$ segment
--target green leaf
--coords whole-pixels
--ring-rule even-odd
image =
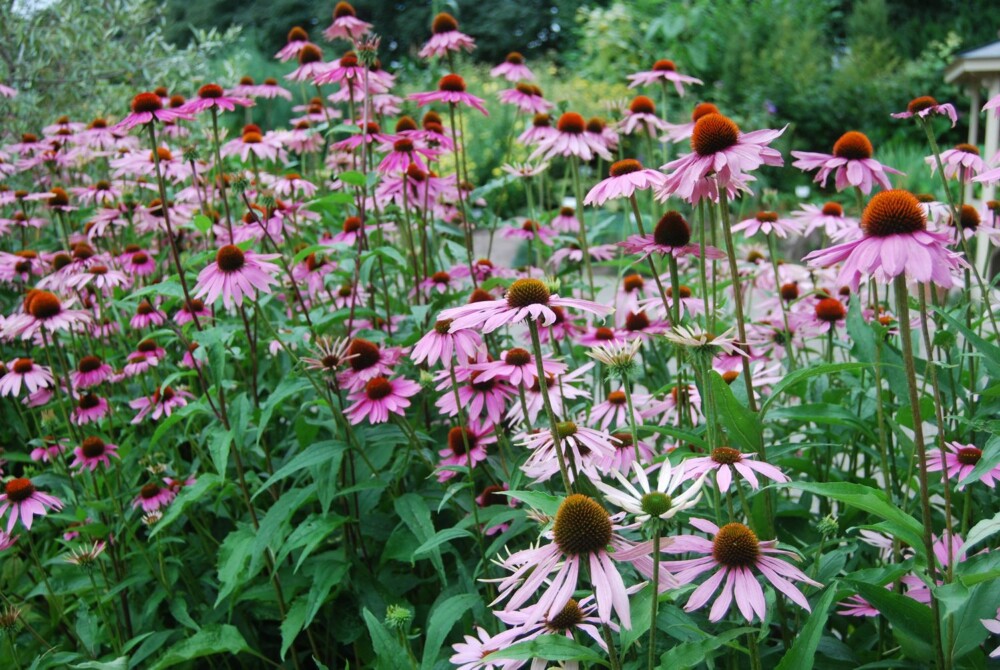
[[[830,498],[870,513],[886,521],[884,528],[891,531],[895,536],[909,545],[926,560],[921,523],[889,502],[884,492],[865,485],[852,483],[831,483],[790,482],[772,485],[779,488],[791,488]]]
[[[244,569],[250,557],[252,547],[255,537],[253,530],[249,526],[244,526],[228,534],[219,549],[218,570],[218,576],[221,587],[215,603],[216,607],[234,590],[237,585],[250,580],[255,576],[256,572],[250,573]]]
[[[220,431],[213,433],[209,449],[215,467],[220,476],[224,478],[226,474],[228,463],[230,448],[233,438],[233,430],[224,431]]]
[[[954,328],[960,331],[967,340],[975,347],[984,365],[993,379],[1000,377],[1000,347],[987,341],[942,309],[934,308],[933,310]]]
[[[691,668],[702,662],[715,650],[731,642],[740,636],[746,634],[758,634],[758,629],[750,627],[743,627],[730,630],[695,641],[684,642],[673,647],[661,656],[660,668]]]
[[[499,491],[500,495],[507,495],[527,504],[532,508],[545,514],[550,517],[554,517],[563,500],[563,496],[555,496],[537,491]]]
[[[352,186],[362,186],[366,184],[366,179],[365,175],[358,171],[349,170],[339,173],[336,177],[341,181]]]
[[[77,608],[75,629],[77,636],[92,656],[96,655],[98,643],[98,623],[96,618],[84,602]]]
[[[934,656],[932,644],[933,636],[932,612],[930,608],[909,597],[901,595],[877,585],[861,582],[852,582],[858,593],[872,604],[892,625],[894,635],[907,656],[918,661],[929,662]]]
[[[213,223],[208,217],[202,214],[198,214],[193,217],[192,222],[195,228],[202,233],[205,233],[212,227]]]
[[[311,387],[310,381],[304,379],[292,377],[282,380],[275,389],[268,397],[262,409],[258,425],[256,444],[259,446],[262,437],[274,411],[286,400],[292,396]]]
[[[731,388],[718,373],[713,371],[709,377],[709,382],[716,404],[719,420],[727,432],[732,444],[744,450],[759,453],[762,445],[762,427],[759,416],[740,403],[736,398]]]
[[[292,604],[289,608],[284,619],[281,623],[280,628],[282,642],[280,651],[280,655],[283,661],[288,650],[303,628],[307,608],[307,604],[305,598],[299,597]]]
[[[431,517],[430,511],[422,497],[414,493],[408,493],[395,499],[394,506],[396,513],[421,544],[426,543],[434,536],[435,531]],[[430,559],[438,573],[442,583],[446,585],[447,581],[439,549],[433,548],[430,551]],[[411,563],[416,560],[416,556],[411,556]]]
[[[183,594],[177,593],[169,602],[169,607],[171,614],[177,622],[194,631],[199,631],[201,627],[193,620],[189,613],[187,601]]]
[[[204,500],[204,496],[211,490],[217,488],[222,482],[222,478],[210,473],[199,475],[194,485],[185,486],[177,497],[167,508],[159,522],[155,525],[149,537],[154,537],[171,523],[179,516],[194,502]]]
[[[433,670],[439,652],[447,636],[454,626],[464,615],[468,611],[480,602],[480,598],[474,594],[459,594],[450,597],[442,602],[436,603],[430,612],[421,665],[421,670]]]
[[[253,496],[254,500],[272,485],[304,469],[325,463],[342,454],[346,448],[346,444],[333,441],[325,441],[312,445],[305,450],[298,454],[269,477]]]
[[[297,572],[308,557],[329,535],[345,524],[348,518],[337,514],[328,514],[320,515],[312,514],[304,521],[299,523],[283,544],[276,558],[276,563],[282,563],[287,556],[296,549],[303,548],[297,560],[294,571]]]
[[[967,535],[963,550],[967,552],[974,545],[1000,532],[1000,511],[991,519],[984,519],[975,524],[969,531]]]
[[[105,662],[95,661],[88,661],[76,664],[71,667],[75,670],[127,670],[129,657],[123,656],[110,661]]]
[[[851,362],[853,363],[838,363],[821,365],[798,370],[784,377],[772,387],[771,393],[762,403],[760,409],[760,417],[764,416],[771,405],[783,391],[809,378],[839,372],[861,370],[871,367],[866,363]]]
[[[582,645],[574,640],[561,635],[550,634],[540,636],[531,640],[517,643],[492,653],[482,660],[487,662],[504,659],[509,660],[530,660],[538,658],[554,661],[582,661],[608,667],[609,665],[603,654],[599,654],[588,647]]]
[[[829,610],[837,593],[837,583],[835,582],[826,587],[824,594],[815,605],[809,619],[796,636],[792,646],[784,655],[775,670],[812,670],[813,664],[818,646],[829,615]]]
[[[426,554],[443,544],[459,538],[474,538],[475,536],[467,530],[455,527],[451,527],[438,532],[416,549],[413,555],[415,559],[421,558]]]
[[[150,670],[162,670],[195,659],[217,654],[227,654],[233,656],[250,650],[240,631],[234,626],[226,624],[217,624],[204,627],[192,636],[171,646]]]
[[[368,609],[364,607],[363,616],[370,635],[373,648],[379,660],[378,667],[393,670],[410,667],[410,662],[406,652],[400,645],[395,636],[391,635],[384,625],[372,615]]]
[[[641,434],[647,432],[662,434],[675,439],[680,440],[703,449],[707,449],[708,445],[707,441],[698,435],[669,426],[643,425],[639,425],[636,430]]]

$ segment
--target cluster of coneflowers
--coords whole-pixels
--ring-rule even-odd
[[[522,56],[513,52],[489,74],[511,84],[498,95],[522,125],[506,156],[507,189],[524,192],[528,208],[499,229],[529,249],[521,268],[502,267],[488,257],[499,224],[469,178],[465,114],[488,114],[490,103],[470,93],[455,63],[476,44],[449,14],[438,14],[420,55],[442,71],[436,90],[403,95],[377,59],[378,39],[343,1],[322,36],[348,50],[331,59],[297,27],[276,57],[295,66],[283,82],[245,77],[231,88],[205,83],[189,99],[163,88],[135,95],[127,116],[81,123],[66,118],[0,148],[0,280],[3,286],[1,397],[16,420],[0,503],[0,551],[32,555],[40,581],[46,572],[35,547],[62,529],[67,559],[81,565],[112,564],[99,572],[108,590],[125,578],[126,537],[134,539],[216,460],[195,444],[195,457],[147,455],[143,445],[180,415],[234,428],[233,394],[241,386],[260,410],[282,369],[307,380],[335,417],[330,429],[365,460],[352,431],[393,422],[407,436],[407,461],[445,488],[464,478],[481,554],[479,570],[496,615],[455,646],[452,662],[464,668],[519,667],[526,661],[503,659],[503,649],[544,634],[587,635],[621,668],[615,633],[633,627],[632,597],[646,584],[715,621],[791,622],[786,600],[806,610],[822,584],[794,564],[800,557],[791,537],[781,544],[775,485],[792,479],[763,442],[733,444],[724,392],[756,413],[789,374],[853,359],[845,331],[851,313],[876,332],[875,349],[900,348],[907,387],[892,389],[912,408],[912,477],[896,470],[892,429],[880,409],[875,443],[846,450],[803,449],[795,477],[830,482],[832,473],[877,472],[887,499],[900,506],[919,500],[928,565],[901,578],[895,588],[940,613],[930,584],[951,580],[974,511],[953,492],[994,487],[1000,468],[976,469],[983,452],[941,402],[930,335],[941,330],[933,307],[977,299],[978,336],[999,340],[988,282],[973,264],[972,249],[998,242],[997,203],[978,209],[957,195],[968,183],[1000,181],[971,144],[938,152],[933,116],[956,117],[951,105],[917,97],[902,114],[926,129],[945,200],[892,188],[893,168],[876,161],[872,144],[862,132],[846,131],[828,153],[792,152],[796,166],[839,194],[824,204],[747,214],[760,168],[783,166],[778,129],[746,131],[715,105],[702,101],[683,124],[665,118],[670,89],[685,104],[686,87],[702,83],[664,59],[627,80],[645,91],[610,121],[569,111],[557,116]],[[548,491],[559,504],[533,513],[541,527],[532,545],[516,541],[502,558],[485,554],[481,537],[508,533],[509,523],[481,521],[515,505],[522,491]],[[260,526],[254,484],[274,475],[278,453],[228,444],[248,522]],[[264,129],[254,111],[276,98],[290,99],[306,94],[289,129]],[[861,538],[882,550],[885,564],[901,564],[908,551],[897,538],[870,532]],[[85,544],[71,519],[110,526],[113,533]],[[594,223],[597,208],[625,212],[620,235]],[[801,263],[781,256],[792,238],[805,238],[814,249]],[[874,616],[879,610],[856,594],[840,610],[846,616]],[[653,625],[646,646],[650,667],[668,642]],[[225,131],[237,109],[256,119],[227,141]],[[933,387],[935,417],[920,416],[925,384]],[[877,358],[872,369],[879,406],[886,377]],[[549,188],[561,179],[571,198],[555,204]],[[752,667],[762,667],[756,638],[749,636]],[[972,371],[961,385],[977,395],[980,380]],[[919,370],[912,353],[917,339],[927,364]],[[364,548],[357,528],[343,538]],[[660,598],[649,598],[653,622]]]

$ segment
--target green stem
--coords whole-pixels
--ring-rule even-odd
[[[548,386],[543,366],[543,359],[537,323],[530,318],[527,323],[530,331],[540,390],[554,444],[563,481],[567,494],[574,493],[568,471],[559,433],[558,422],[552,407],[548,392]]]

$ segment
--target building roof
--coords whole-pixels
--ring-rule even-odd
[[[946,82],[950,83],[958,81],[966,83],[973,83],[992,76],[1000,76],[1000,40],[960,53],[946,69],[944,76]]]

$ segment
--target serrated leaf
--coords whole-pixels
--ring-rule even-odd
[[[540,636],[531,640],[520,642],[490,654],[483,660],[487,662],[499,660],[522,660],[543,659],[553,661],[582,661],[607,667],[611,667],[604,656],[570,638],[560,635],[549,634]]]
[[[217,654],[227,654],[233,656],[249,650],[247,643],[238,629],[234,626],[226,624],[206,626],[192,636],[171,646],[161,658],[152,666],[149,670],[161,670],[196,659]]]
[[[430,613],[421,666],[421,670],[433,670],[440,650],[446,637],[454,626],[464,615],[467,611],[476,606],[480,601],[479,596],[474,594],[458,594],[450,597],[439,604],[435,604]]]
[[[363,616],[370,635],[373,648],[379,660],[379,667],[395,670],[411,666],[406,653],[397,640],[366,607],[363,611]]]
[[[837,592],[837,583],[835,582],[827,586],[823,595],[814,606],[808,620],[796,636],[791,648],[784,655],[775,670],[812,670],[817,649],[829,616],[829,611]]]
[[[830,498],[868,512],[886,521],[885,528],[890,529],[895,536],[909,545],[926,560],[926,552],[924,548],[921,523],[889,502],[884,492],[861,484],[837,482],[832,483],[788,482],[771,485],[780,488],[791,488]]]

